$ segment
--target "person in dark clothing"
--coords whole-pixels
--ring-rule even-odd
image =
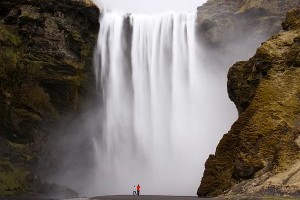
[[[141,188],[139,184],[137,186],[137,195],[140,195],[140,190]]]

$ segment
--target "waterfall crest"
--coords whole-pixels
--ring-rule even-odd
[[[195,28],[196,13],[177,13],[171,12],[158,15],[124,15],[113,13],[105,13],[100,22],[101,26],[94,61],[95,74],[99,94],[102,98],[103,106],[101,110],[102,118],[97,135],[94,139],[97,165],[95,178],[101,195],[114,194],[130,194],[134,185],[141,184],[143,194],[195,195],[203,170],[204,163],[209,154],[213,152],[220,135],[228,129],[231,120],[225,125],[215,126],[216,121],[225,116],[216,116],[217,111],[224,105],[227,90],[219,89],[220,78],[223,85],[226,81],[226,73],[221,75],[210,70],[205,62],[204,53],[200,47]]]

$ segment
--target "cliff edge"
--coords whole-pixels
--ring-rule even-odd
[[[79,110],[88,90],[90,80],[92,76],[92,57],[99,27],[99,9],[89,0],[1,0],[0,5],[0,135],[0,196],[11,195],[34,195],[39,193],[41,181],[36,169],[40,153],[45,146],[45,138],[50,134],[47,127],[58,121],[64,116],[73,114]]]
[[[247,39],[256,38],[262,41],[264,41],[272,35],[278,33],[281,29],[281,24],[287,12],[292,9],[300,6],[300,2],[296,0],[288,0],[284,1],[280,0],[209,0],[197,9],[197,20],[199,33],[205,42],[208,42],[209,45],[217,46],[221,46],[225,44],[236,43],[236,41],[244,41]]]
[[[283,31],[273,36],[258,49],[254,57],[247,61],[238,62],[230,68],[228,75],[228,91],[230,99],[235,103],[239,112],[239,117],[229,132],[225,134],[217,147],[215,155],[210,155],[205,165],[205,171],[197,195],[203,197],[217,196],[221,194],[234,195],[240,194],[247,195],[283,195],[300,196],[300,8],[295,8],[287,14],[286,18],[282,24]]]

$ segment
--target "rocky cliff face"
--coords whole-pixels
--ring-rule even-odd
[[[294,9],[288,13],[283,25],[283,31],[272,37],[259,48],[254,56],[250,60],[236,63],[230,70],[228,74],[228,90],[230,98],[237,106],[239,113],[239,117],[230,130],[219,143],[215,155],[211,155],[205,165],[205,171],[198,192],[198,196],[214,196],[222,194],[244,194],[248,195],[255,194],[268,195],[289,194],[295,196],[300,196],[300,98],[300,9]]]
[[[199,31],[204,40],[208,42],[211,45],[221,46],[230,43],[242,40],[243,41],[253,38],[263,39],[264,40],[281,30],[281,23],[285,16],[286,12],[293,8],[300,6],[300,2],[296,0],[284,0],[286,1],[278,0],[208,0],[207,2],[198,8],[198,19]]]
[[[47,127],[60,120],[62,116],[73,114],[79,109],[87,94],[90,81],[92,77],[91,67],[93,50],[96,40],[99,27],[98,19],[100,10],[89,0],[1,0],[0,6],[0,120],[0,196],[7,195],[36,194],[40,183],[35,167],[37,163],[40,151],[44,148],[45,138],[49,133]]]

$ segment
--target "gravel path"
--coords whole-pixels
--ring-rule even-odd
[[[71,199],[65,198],[66,199],[58,198],[49,198],[29,197],[0,197],[0,200],[207,200],[209,199],[207,198],[187,197],[173,196],[163,196],[147,195],[133,196],[127,195],[129,196],[122,195],[118,195],[120,196],[106,196],[87,198],[69,198]],[[209,200],[215,200],[218,198],[211,198]]]
[[[89,198],[92,200],[209,200],[207,199],[200,199],[196,197],[189,197],[171,196],[155,196],[142,195],[138,196],[107,196],[99,197]],[[209,199],[212,200],[214,199]]]

